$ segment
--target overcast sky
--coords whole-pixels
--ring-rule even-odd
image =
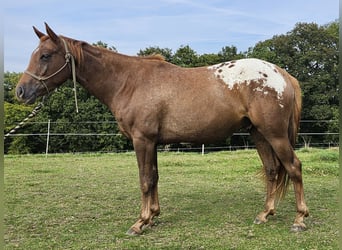
[[[239,51],[245,51],[257,42],[270,38],[274,35],[284,34],[292,29],[297,22],[313,22],[323,25],[338,19],[339,5],[339,0],[288,0],[284,1],[266,0],[145,0],[119,0],[114,1],[96,0],[68,0],[9,0],[4,2],[4,65],[5,71],[21,72],[25,70],[32,52],[37,46],[38,40],[32,29],[32,25],[45,32],[44,27],[44,22],[48,23],[55,32],[76,39],[94,43],[101,40],[111,46],[115,46],[120,53],[131,55],[136,55],[140,50],[150,46],[158,46],[162,48],[171,48],[174,52],[182,45],[188,45],[200,54],[207,53],[217,53],[225,46],[235,45]]]

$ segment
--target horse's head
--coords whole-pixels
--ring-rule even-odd
[[[28,67],[20,79],[16,87],[16,95],[19,101],[29,104],[34,103],[37,97],[45,95],[62,84],[69,78],[71,77],[71,71],[68,65],[72,58],[64,39],[56,35],[52,29],[45,23],[47,35],[41,32],[33,26],[34,31],[40,40],[38,47],[33,52]]]

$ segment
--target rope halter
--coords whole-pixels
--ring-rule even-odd
[[[77,93],[76,90],[76,75],[75,60],[73,56],[70,52],[67,45],[66,41],[62,38],[60,36],[60,38],[63,42],[65,49],[65,64],[55,72],[54,73],[50,75],[45,77],[43,76],[38,76],[35,74],[27,70],[24,71],[24,72],[36,80],[37,80],[44,86],[47,91],[48,95],[50,93],[49,89],[46,84],[45,81],[57,75],[58,74],[71,62],[71,68],[73,81],[74,87],[74,96],[75,100],[76,112],[78,113]]]

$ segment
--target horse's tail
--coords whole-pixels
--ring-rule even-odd
[[[300,86],[298,80],[289,74],[288,75],[291,83],[294,90],[294,100],[292,110],[293,108],[292,113],[290,117],[288,131],[288,137],[291,144],[294,149],[295,145],[297,138],[297,134],[299,130],[299,124],[301,115],[302,103],[301,91]],[[285,195],[288,189],[289,181],[290,180],[287,172],[284,166],[280,163],[280,168],[278,173],[277,182],[276,197],[282,199]]]
[[[297,134],[299,129],[299,125],[301,116],[302,102],[301,91],[300,86],[298,80],[290,75],[290,81],[294,89],[294,105],[292,114],[290,118],[288,136],[293,148],[295,147],[295,145],[297,138]]]

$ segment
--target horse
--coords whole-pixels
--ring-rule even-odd
[[[116,120],[121,133],[132,141],[138,163],[141,194],[141,209],[139,218],[128,230],[128,235],[141,235],[145,228],[155,225],[153,219],[161,213],[158,196],[158,182],[157,145],[182,142],[199,143],[211,143],[227,138],[240,128],[246,128],[250,133],[262,162],[265,177],[266,197],[264,208],[256,217],[254,223],[259,224],[267,222],[269,216],[275,214],[275,203],[285,195],[290,180],[293,184],[296,203],[296,216],[290,230],[297,232],[306,230],[304,219],[309,213],[304,197],[301,163],[294,151],[294,147],[298,130],[301,110],[301,91],[298,81],[283,69],[269,62],[254,58],[235,60],[210,66],[191,68],[183,68],[167,62],[160,56],[139,57],[125,55],[57,34],[45,22],[46,34],[33,27],[35,33],[40,41],[38,46],[33,52],[27,69],[20,78],[15,91],[18,100],[27,104],[33,104],[38,97],[46,95],[69,79],[76,78],[77,82],[109,108]]]

